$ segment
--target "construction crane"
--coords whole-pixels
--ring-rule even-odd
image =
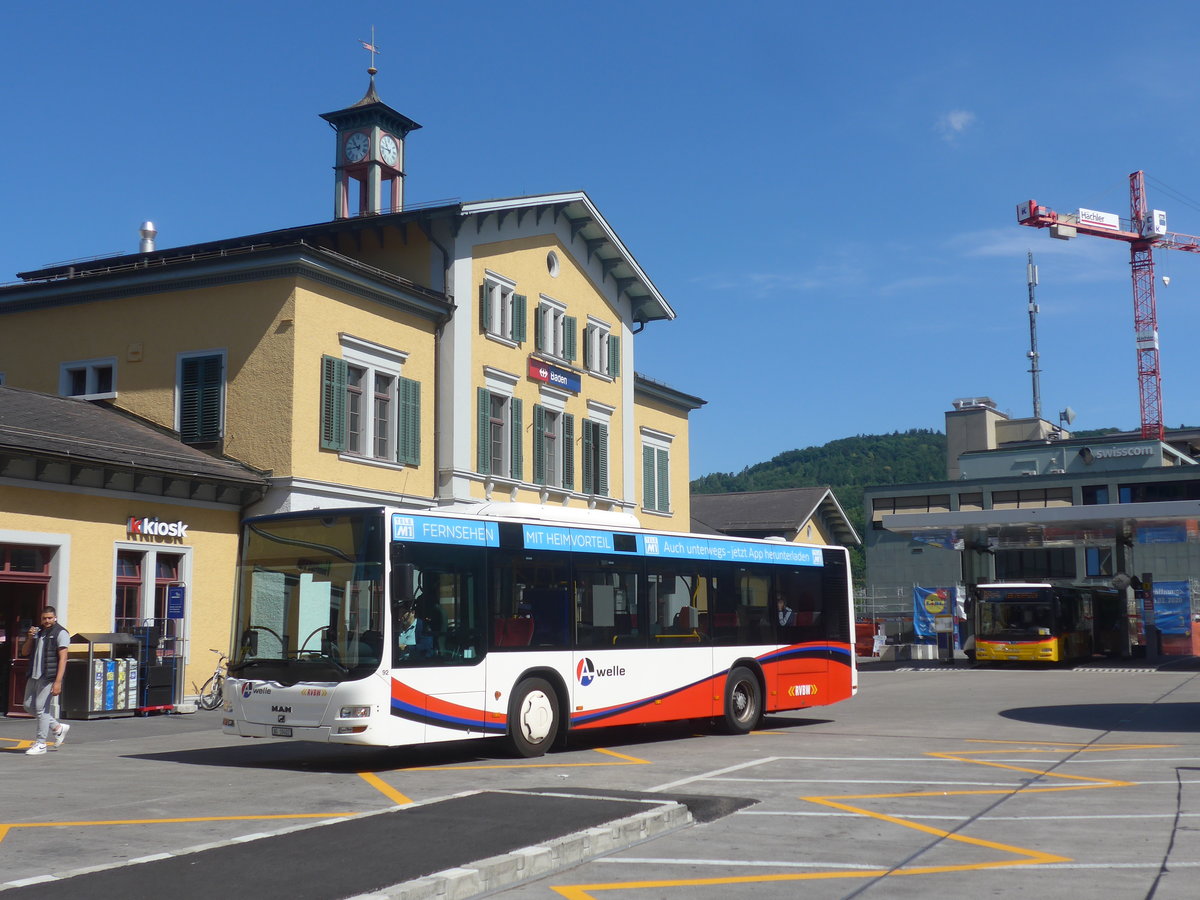
[[[1115,214],[1080,208],[1076,213],[1060,214],[1031,200],[1017,205],[1017,219],[1021,225],[1049,229],[1052,237],[1067,240],[1081,234],[1123,241],[1130,245],[1134,308],[1134,326],[1137,361],[1142,437],[1162,440],[1164,435],[1159,347],[1154,275],[1153,249],[1160,248],[1200,253],[1200,237],[1171,233],[1166,230],[1166,213],[1149,209],[1146,201],[1144,172],[1138,171],[1130,174],[1130,218],[1126,224]]]

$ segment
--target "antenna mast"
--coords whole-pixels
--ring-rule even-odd
[[[1038,282],[1037,266],[1033,264],[1032,251],[1027,251],[1028,308],[1030,328],[1030,349],[1027,355],[1031,363],[1030,373],[1032,378],[1033,413],[1035,418],[1041,419],[1040,379],[1039,356],[1037,346],[1037,332],[1036,319],[1038,311],[1038,307],[1035,301],[1035,288]]]

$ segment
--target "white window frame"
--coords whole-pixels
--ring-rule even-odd
[[[580,487],[592,496],[589,502],[593,507],[599,500],[614,498],[614,485],[612,478],[613,447],[612,422],[616,407],[593,400],[588,400],[586,419],[596,424],[603,425],[608,433],[608,447],[604,462],[609,474],[608,492],[602,494],[597,490],[599,477],[598,466],[593,465],[592,482],[591,486],[583,486],[584,460],[580,459]],[[580,434],[588,426],[580,422]],[[601,459],[597,456],[593,463],[599,463]]]
[[[664,452],[667,456],[667,488],[669,504],[667,509],[659,509],[657,502],[653,508],[645,505],[646,495],[645,484],[638,500],[643,512],[652,515],[661,515],[668,516],[673,513],[673,505],[674,493],[671,489],[670,482],[670,477],[672,462],[671,448],[674,435],[643,426],[640,430],[641,434],[643,453],[647,448],[656,452],[656,463],[654,467],[654,495],[656,499],[660,496],[660,488],[658,480],[657,454]],[[642,464],[643,456],[639,454],[638,465]]]
[[[350,334],[339,333],[341,356],[346,365],[364,371],[363,388],[361,394],[363,400],[362,427],[359,432],[362,450],[354,453],[348,449],[339,453],[339,459],[403,468],[396,460],[396,449],[399,405],[398,386],[409,354]],[[377,440],[375,414],[375,379],[378,374],[390,380],[388,401],[389,413],[387,443],[387,452],[383,456],[376,454]],[[350,442],[349,416],[350,410],[349,385],[347,383],[346,414],[346,435],[347,447]]]
[[[490,423],[488,432],[489,456],[493,463],[490,467],[491,471],[487,477],[491,480],[515,481],[512,475],[512,401],[519,378],[501,370],[485,368],[485,386],[492,400],[502,399],[501,467],[503,474],[498,473],[495,469],[495,458],[491,456],[492,436]]]
[[[612,377],[608,373],[608,337],[611,333],[613,327],[608,323],[589,315],[585,329],[584,339],[585,347],[584,365],[587,371],[593,375],[611,381]]]
[[[545,455],[546,463],[546,478],[543,489],[563,490],[564,453],[570,453],[572,448],[566,447],[563,436],[563,425],[568,395],[553,388],[543,386],[539,392],[539,402],[546,414],[555,416],[555,426],[553,447],[554,453]],[[554,475],[553,481],[549,476],[551,468],[550,462],[552,455]]]
[[[489,411],[489,428],[487,437],[489,449],[489,472],[494,479],[512,479],[512,463],[511,441],[512,413],[512,396],[495,392],[489,392],[491,407]],[[499,456],[495,455],[498,444]],[[497,426],[499,433],[497,437]]]
[[[141,581],[139,618],[144,622],[153,618],[158,552],[180,556],[178,582],[184,585],[184,612],[176,638],[180,640],[183,666],[191,662],[190,625],[193,603],[193,547],[189,545],[127,541],[116,541],[113,546],[108,607],[108,617],[116,632],[116,620],[113,602],[115,598],[118,556],[121,551],[143,553]]]
[[[485,270],[486,300],[490,307],[489,324],[486,335],[514,347],[517,343],[513,337],[513,298],[515,294],[516,282],[489,270]]]
[[[564,360],[565,346],[564,323],[566,316],[566,305],[545,295],[541,295],[537,309],[538,323],[536,327],[541,338],[541,345],[537,349],[542,353]]]
[[[74,361],[60,364],[59,391],[60,396],[86,400],[115,398],[117,394],[117,357],[109,357]],[[86,390],[80,394],[71,393],[72,373],[85,369]],[[111,373],[111,388],[107,391],[98,391],[98,370],[108,368]]]

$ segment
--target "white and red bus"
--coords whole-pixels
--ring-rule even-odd
[[[486,516],[378,508],[323,510],[250,519],[244,524],[233,652],[226,689],[224,731],[235,735],[388,746],[501,736],[522,756],[536,756],[565,741],[569,732],[600,727],[696,718],[717,718],[735,734],[754,729],[764,713],[831,704],[857,692],[849,559],[845,548],[645,530],[632,515],[505,504]]]

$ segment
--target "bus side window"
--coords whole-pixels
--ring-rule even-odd
[[[600,649],[643,645],[644,641],[639,625],[639,565],[628,566],[622,563],[596,563],[585,557],[578,557],[574,568],[576,629],[576,647]]]

